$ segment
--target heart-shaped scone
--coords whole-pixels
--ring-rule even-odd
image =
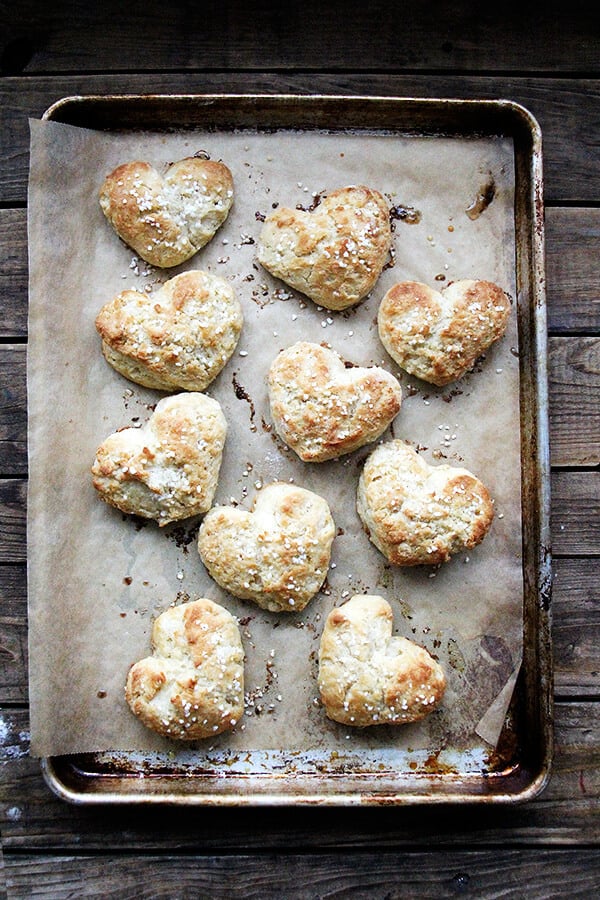
[[[103,500],[126,513],[157,520],[160,526],[206,512],[210,507],[216,490],[227,426],[219,402],[200,393],[184,393],[165,398],[159,402],[144,428],[128,427],[113,433],[99,447],[92,469],[93,483]]]
[[[431,466],[404,440],[393,440],[380,445],[368,457],[359,480],[357,504],[358,513],[372,542],[393,565],[404,566],[444,563],[458,552],[475,547],[483,540],[491,525],[493,517],[493,504],[488,491],[479,479],[465,469],[448,465]]]
[[[320,642],[318,679],[321,699],[329,718],[345,725],[361,727],[386,724],[397,725],[418,721],[432,712],[444,696],[446,681],[442,668],[424,648],[405,638],[392,636],[392,611],[388,602],[380,596],[357,595],[329,613]]]
[[[377,439],[385,430],[400,410],[402,395],[400,384],[390,373],[379,367],[348,367],[335,351],[314,343],[298,342],[280,353],[272,363],[267,377],[271,415],[277,432],[282,439],[304,462],[320,462],[338,457]]]
[[[319,305],[332,310],[341,310],[356,304],[373,288],[387,260],[392,241],[389,208],[383,196],[377,191],[364,186],[350,186],[331,192],[313,211],[279,208],[267,216],[258,243],[258,260],[270,273],[307,296]]]
[[[173,163],[163,176],[150,164],[144,161],[132,161],[119,166],[107,176],[100,190],[99,199],[103,212],[121,239],[146,261],[155,266],[163,268],[179,265],[194,255],[209,242],[227,217],[233,202],[233,178],[227,166],[220,162],[194,157],[190,157]]]
[[[204,565],[217,583],[236,597],[255,602],[258,606],[271,611],[294,612],[302,610],[321,587],[327,575],[335,527],[327,502],[320,496],[308,490],[285,483],[274,483],[262,489],[255,499],[251,512],[232,507],[213,507],[203,521],[199,532],[198,549]]]
[[[403,370],[421,379],[439,386],[445,385],[462,377],[486,350],[505,334],[510,312],[510,300],[502,289],[490,281],[466,280],[451,282],[441,293],[419,282],[408,281],[396,284],[384,296],[378,312],[378,325],[380,338],[387,351]]]
[[[103,354],[110,365],[130,380],[152,389],[202,391],[212,382],[230,358],[237,344],[243,323],[241,307],[228,281],[204,271],[187,271],[169,280],[152,296],[132,290],[124,291],[102,307],[96,319],[96,327],[102,339]]]
[[[166,737],[189,741],[211,737],[234,728],[244,713],[244,653],[238,625],[234,617],[221,606],[208,599],[199,599],[170,608],[157,617],[152,628],[152,655],[137,662],[129,669],[124,696],[132,711],[148,728]]]

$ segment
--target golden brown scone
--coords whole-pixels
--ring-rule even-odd
[[[364,186],[351,186],[332,191],[311,213],[296,209],[278,208],[267,216],[258,243],[258,260],[270,273],[307,296],[319,305],[334,310],[341,310],[356,304],[373,288],[387,260],[392,241],[388,206],[383,196],[377,191]]]
[[[258,606],[271,611],[294,612],[302,610],[321,587],[327,575],[335,527],[327,502],[320,496],[308,490],[285,483],[274,483],[265,487],[257,494],[251,512],[232,507],[215,507],[206,515],[199,532],[198,549],[206,568],[217,583],[236,597],[255,602]]]
[[[346,367],[340,356],[334,351],[315,343],[298,342],[280,353],[271,364],[268,377],[269,399],[272,418],[277,432],[282,439],[305,462],[321,462],[346,454],[380,437],[400,410],[402,395],[400,384],[390,373],[379,367]]]
[[[357,595],[329,613],[320,642],[318,679],[321,699],[329,718],[342,724],[359,727],[390,724],[396,725],[417,721],[431,713],[441,701],[445,690],[446,681],[442,668],[424,648],[405,638],[392,636],[392,611],[388,602],[379,596]]]
[[[93,483],[103,500],[126,513],[157,520],[161,527],[173,521],[204,513],[210,508],[217,484],[227,427],[219,402],[200,393],[184,393],[165,398],[158,403],[152,416],[143,428],[128,427],[111,434],[98,449],[92,469]]]
[[[214,380],[230,358],[238,342],[243,322],[241,307],[228,281],[204,271],[187,271],[169,280],[152,296],[132,290],[124,291],[102,307],[96,319],[96,328],[102,339],[103,354],[110,365],[127,378],[152,389],[202,391]]]
[[[231,729],[239,722],[244,710],[244,654],[238,625],[234,617],[224,608],[208,599],[198,599],[168,609],[155,620],[152,631],[152,655],[137,662],[129,669],[124,696],[132,711],[145,726],[166,737],[190,741],[211,737]]]
[[[107,176],[100,190],[99,201],[104,214],[122,240],[142,258],[154,266],[165,268],[178,265],[190,258],[209,242],[227,217],[233,202],[233,180],[230,170],[221,162],[192,157],[172,163],[163,177],[150,163],[143,161],[132,161],[119,166]]]
[[[395,565],[406,566],[444,563],[458,552],[475,547],[483,540],[491,525],[493,517],[493,504],[487,489],[478,478],[465,469],[448,465],[430,466],[407,442],[398,439],[381,444],[368,457],[359,480],[357,500],[358,513],[373,544]]]
[[[453,282],[439,292],[419,282],[409,281],[396,284],[384,296],[378,312],[378,325],[380,338],[389,355],[407,372],[428,382],[442,386],[462,377],[485,351],[505,334],[510,312],[510,302],[505,292],[492,282],[465,279]]]

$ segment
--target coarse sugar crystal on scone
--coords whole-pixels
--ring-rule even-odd
[[[266,217],[259,237],[257,259],[265,269],[321,306],[333,310],[342,310],[357,304],[374,288],[387,261],[392,242],[389,207],[380,191],[359,184],[332,191],[311,211],[279,207]]]
[[[125,513],[156,520],[160,526],[204,513],[210,508],[216,490],[227,429],[227,424],[220,405],[216,400],[198,392],[190,392],[166,397],[158,403],[148,422],[141,428],[127,427],[110,434],[98,448],[92,468],[93,484],[102,500]]]
[[[378,312],[378,328],[380,338],[386,350],[401,368],[410,374],[441,387],[463,377],[492,344],[501,339],[505,333],[510,315],[510,300],[502,288],[490,281],[464,279],[449,283],[441,292],[419,282],[411,281],[397,283],[390,288],[381,301]]]
[[[425,649],[407,638],[392,635],[393,615],[389,602],[377,595],[356,595],[329,613],[320,641],[318,681],[321,701],[329,718],[344,725],[356,727],[405,724],[421,720],[430,714],[441,703],[446,687],[446,678],[440,665]]]
[[[367,458],[360,476],[357,493],[357,510],[370,540],[392,564],[400,566],[435,565],[449,561],[453,555],[476,546],[484,539],[492,524],[494,509],[490,494],[481,480],[464,468],[445,464],[431,466],[407,441],[396,439],[380,444]]]
[[[252,601],[262,608],[276,612],[297,612],[302,610],[318,592],[327,576],[335,530],[335,524],[326,500],[312,491],[288,483],[276,482],[260,488],[249,512],[238,507],[214,506],[205,517],[199,530],[198,549],[203,562],[212,578],[222,587],[238,598]]]
[[[238,625],[233,615],[212,600],[202,598],[171,607],[156,618],[152,631],[152,654],[132,665],[126,679],[125,698],[132,712],[146,727],[167,738],[190,741],[208,738],[233,729],[239,722],[244,712],[244,652]]]
[[[171,278],[151,295],[131,290],[123,291],[103,306],[96,318],[96,328],[102,339],[102,351],[107,362],[122,375],[130,380],[149,388],[168,391],[178,390],[203,391],[211,384],[229,360],[237,345],[243,324],[242,308],[229,282],[206,271],[191,270]]]
[[[163,175],[148,162],[138,160],[122,164],[106,176],[100,190],[99,200],[103,213],[121,239],[146,261],[157,267],[167,268],[179,265],[192,257],[211,240],[226,219],[233,203],[234,187],[231,171],[223,162],[196,157],[189,157],[171,164]]]
[[[312,342],[300,341],[281,351],[271,364],[268,375],[268,388],[271,415],[278,435],[304,462],[321,462],[347,454],[379,438],[400,411],[402,399],[401,385],[392,374],[377,366],[367,367],[347,366],[337,351]]]

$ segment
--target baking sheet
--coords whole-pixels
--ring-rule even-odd
[[[307,466],[288,453],[270,430],[264,375],[277,351],[298,338],[327,342],[355,364],[381,364],[400,374],[379,343],[374,322],[379,299],[394,281],[412,278],[434,284],[468,276],[495,280],[515,297],[514,180],[512,140],[493,137],[464,139],[284,131],[274,134],[260,131],[108,134],[56,123],[33,121],[29,213],[31,268],[29,377],[31,478],[29,502],[30,654],[33,754],[45,756],[99,750],[167,751],[176,762],[179,747],[152,735],[132,717],[122,698],[128,665],[147,653],[152,619],[172,602],[205,595],[222,602],[240,619],[246,653],[247,712],[239,729],[196,751],[241,759],[244,753],[278,752],[342,754],[364,761],[412,751],[485,750],[495,745],[520,665],[522,646],[519,387],[516,312],[507,335],[461,384],[438,390],[401,375],[405,399],[391,433],[414,441],[431,462],[448,457],[470,468],[486,482],[496,501],[496,520],[483,545],[440,569],[396,570],[389,567],[363,534],[354,507],[355,487],[366,448],[338,462]],[[286,617],[269,614],[225,594],[207,577],[195,548],[196,522],[164,529],[130,520],[97,500],[88,473],[97,445],[114,429],[146,420],[160,394],[130,384],[105,364],[92,322],[102,303],[124,288],[152,289],[176,272],[203,267],[231,280],[243,305],[246,321],[237,353],[208,392],[221,402],[230,427],[216,502],[249,504],[256,490],[273,479],[288,479],[323,494],[330,503],[338,531],[326,587],[303,613]],[[395,222],[393,267],[386,270],[372,295],[357,308],[342,314],[320,310],[269,276],[254,260],[261,217],[275,204],[309,206],[315,194],[351,183],[366,183],[386,193],[393,207],[419,212]],[[397,631],[426,645],[443,663],[450,683],[443,706],[421,725],[353,731],[328,721],[316,698],[316,652],[325,614],[348,595],[379,592],[393,603]],[[235,208],[215,239],[190,262],[169,272],[155,270],[135,258],[110,229],[97,205],[97,190],[106,172],[127,159],[146,158],[159,166],[200,151],[224,160],[233,171],[236,187]],[[493,178],[494,200],[474,218],[472,205]]]

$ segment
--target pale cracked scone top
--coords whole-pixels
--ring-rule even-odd
[[[380,437],[400,410],[402,395],[400,384],[390,373],[379,367],[346,366],[341,357],[333,350],[314,343],[303,341],[294,344],[277,355],[269,370],[268,385],[271,415],[277,432],[283,441],[305,462],[321,462],[347,454]]]
[[[392,241],[388,205],[379,191],[360,185],[342,188],[329,193],[312,212],[280,207],[266,217],[258,242],[258,260],[264,268],[323,307],[333,310],[341,310],[356,304],[372,290],[387,260]]]
[[[505,333],[510,313],[510,301],[505,292],[497,285],[488,281],[464,279],[452,282],[440,292],[420,282],[409,281],[399,283],[390,288],[381,301],[378,313],[379,336],[386,350],[402,369],[421,379],[441,387],[460,378],[470,370],[481,355]]]
[[[199,599],[169,608],[155,619],[152,631],[152,655],[137,662],[130,668],[126,681],[125,698],[132,711],[146,727],[166,737],[189,741],[207,738],[232,729],[241,719],[244,709],[244,654],[238,625],[234,617],[223,607],[208,599]]]
[[[92,469],[93,483],[103,500],[126,513],[157,520],[161,526],[177,520],[204,513],[210,508],[216,490],[227,426],[219,403],[203,394],[190,392],[171,396],[160,401],[144,428],[124,428],[110,435],[99,447]]]
[[[428,565],[446,562],[456,553],[473,548],[483,540],[493,521],[493,505],[489,492],[482,482],[466,469],[448,465],[431,466],[407,442],[397,439],[382,444],[373,451],[365,462],[359,481],[357,496],[358,513],[372,542],[392,564],[401,566]]]
[[[234,187],[231,172],[222,162],[195,157],[190,157],[171,164],[163,177],[150,163],[143,161],[132,161],[119,166],[107,176],[100,189],[99,200],[102,211],[117,233],[140,257],[155,266],[164,268],[178,265],[189,259],[210,241],[227,217],[233,202]]]
[[[376,725],[398,725],[418,721],[432,712],[439,704],[445,691],[446,681],[442,668],[425,649],[405,637],[392,636],[392,611],[388,602],[380,596],[356,595],[341,606],[333,609],[328,616],[320,642],[318,680],[321,699],[329,718],[345,725],[360,727]]]
[[[192,270],[178,275],[164,283],[159,290],[150,295],[131,290],[124,291],[102,307],[96,319],[96,328],[102,339],[102,351],[108,363],[120,373],[134,382],[153,389],[202,391],[213,381],[233,354],[239,338],[243,322],[241,306],[228,282],[206,271]]]
[[[199,532],[198,549],[203,562],[212,578],[222,587],[238,598],[249,600],[270,611],[292,612],[301,611],[319,590],[327,576],[335,527],[327,502],[319,495],[291,484],[273,483],[261,489],[256,496],[250,512],[235,507],[215,506],[205,516]]]

